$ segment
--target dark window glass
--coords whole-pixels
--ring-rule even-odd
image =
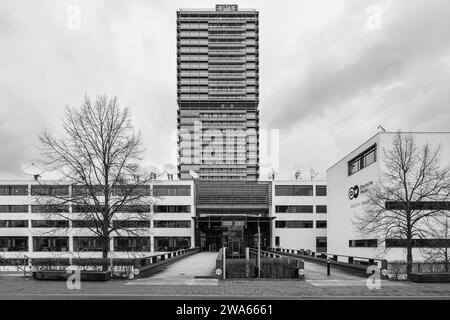
[[[148,220],[116,220],[118,221],[113,221],[113,224],[114,228],[119,228],[117,229],[124,228],[150,228],[150,221]]]
[[[327,228],[327,221],[316,221],[316,228]]]
[[[327,250],[327,238],[325,237],[316,237],[316,251],[319,252],[326,252]]]
[[[28,226],[28,220],[0,220],[0,228],[27,228]]]
[[[114,237],[114,250],[118,252],[140,251],[144,251],[146,252],[150,251],[150,238],[148,237]]]
[[[93,252],[102,251],[102,245],[101,238],[99,237],[73,237],[74,252],[75,251],[89,251]]]
[[[276,221],[275,227],[278,228],[313,228],[313,221],[306,221],[292,220],[289,220],[285,221]]]
[[[422,248],[450,248],[450,239],[412,239],[412,245],[413,247]],[[386,239],[386,247],[392,248],[395,247],[405,248],[407,245],[407,243],[406,239]]]
[[[69,191],[68,186],[54,186],[32,185],[31,188],[31,195],[36,196],[61,196],[68,195]]]
[[[357,240],[349,240],[349,247],[376,247],[378,246],[378,242],[377,239],[359,239]]]
[[[278,246],[276,247],[280,246],[280,238],[281,237],[277,236],[275,238],[275,246]]]
[[[19,252],[28,251],[28,237],[0,237],[0,252]]]
[[[153,188],[153,195],[156,196],[190,196],[191,194],[190,187],[188,184],[187,186],[181,185],[154,185]]]
[[[0,196],[24,196],[28,195],[28,186],[26,185],[0,185]]]
[[[191,211],[191,207],[188,205],[155,205],[154,208],[154,212],[157,213],[190,213]]]
[[[0,205],[0,213],[28,213],[28,206],[26,205]]]
[[[150,194],[150,188],[149,186],[129,185],[118,185],[113,187],[113,195],[125,197],[123,196],[132,196],[136,197],[143,196],[149,196]]]
[[[313,186],[311,185],[276,185],[275,188],[275,195],[278,196],[313,196]]]
[[[376,162],[377,158],[376,154],[377,148],[376,144],[371,147],[358,155],[348,162],[348,175],[351,175]]]
[[[327,213],[327,206],[325,205],[317,205],[316,208],[316,213]]]
[[[77,185],[73,185],[72,188],[72,194],[75,196],[86,196],[94,194],[92,195],[99,196],[104,195],[104,193],[103,186],[98,185],[96,186],[87,186]]]
[[[100,213],[105,208],[101,206],[91,205],[73,205],[72,208],[72,212],[75,213]]]
[[[189,237],[154,237],[154,250],[157,251],[175,251],[181,249],[185,249],[190,248],[191,244],[191,238]]]
[[[33,249],[35,252],[48,251],[68,251],[69,249],[69,238],[67,237],[33,237]]]
[[[413,201],[415,202],[410,202],[410,206],[412,210],[441,210],[450,211],[450,201]],[[403,202],[391,201],[386,201],[385,206],[387,210],[405,210],[406,206],[407,205]]]
[[[325,186],[321,186],[317,185],[316,188],[316,196],[327,196],[327,187]]]
[[[100,221],[90,220],[73,220],[72,223],[72,228],[87,228],[96,229],[97,227],[101,228],[101,223]]]
[[[291,206],[276,206],[275,210],[276,210],[277,213],[313,213],[313,206],[311,205],[295,205]]]
[[[151,209],[150,205],[124,205],[117,209],[116,212],[137,213],[150,213]]]
[[[67,220],[32,220],[32,227],[35,228],[68,228],[69,226],[69,221]]]
[[[191,221],[186,221],[180,220],[182,221],[172,220],[155,220],[154,223],[154,228],[190,228],[191,226]]]
[[[32,205],[31,208],[31,212],[34,213],[68,213],[69,211],[69,206],[67,205]]]

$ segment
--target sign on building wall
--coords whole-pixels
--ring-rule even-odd
[[[228,12],[233,11],[238,11],[238,5],[229,5],[226,4],[222,5],[216,5],[216,11]]]

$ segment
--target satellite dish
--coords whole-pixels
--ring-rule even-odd
[[[151,180],[155,180],[161,175],[161,171],[155,166],[154,165],[150,165],[148,169],[150,173],[150,178]]]
[[[311,170],[310,168],[309,173],[311,177],[311,182],[314,178],[315,177],[316,177],[319,173],[312,169]]]
[[[271,168],[268,175],[269,180],[275,180],[275,177],[278,173],[275,169]]]
[[[164,167],[164,171],[167,175],[169,180],[173,180],[173,176],[177,174],[177,169],[174,165],[168,164],[167,163]]]
[[[301,180],[301,170],[299,169],[295,171],[294,176],[295,176],[295,180]]]
[[[199,177],[199,176],[194,170],[190,170],[189,173],[193,179],[198,179]]]
[[[33,160],[29,160],[22,163],[21,167],[24,173],[28,174],[33,176],[35,180],[38,180],[39,176],[46,171],[46,164],[42,161],[38,159],[31,159]]]

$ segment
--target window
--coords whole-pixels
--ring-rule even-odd
[[[0,228],[27,228],[28,226],[28,220],[0,220]]]
[[[278,228],[313,228],[313,221],[301,221],[293,220],[290,220],[286,221],[276,221],[275,227]]]
[[[118,185],[114,186],[112,191],[113,195],[120,196],[132,196],[137,197],[142,196],[142,197],[151,195],[150,194],[150,188],[151,187],[142,185],[138,186],[134,185]]]
[[[69,191],[68,186],[51,186],[45,185],[47,186],[39,185],[32,185],[31,188],[31,195],[34,196],[61,196],[68,195]]]
[[[450,248],[450,239],[412,239],[412,245],[413,247],[422,248]],[[393,248],[398,247],[403,248],[407,246],[407,242],[406,239],[386,239],[386,247],[389,248]]]
[[[313,196],[313,186],[311,185],[276,185],[275,188],[275,195],[278,196]]]
[[[32,220],[32,227],[35,228],[68,228],[69,226],[68,220]]]
[[[174,251],[182,249],[186,249],[190,248],[191,244],[191,238],[189,237],[154,237],[154,250],[157,251]]]
[[[148,220],[115,220],[117,221],[113,221],[113,224],[114,228],[122,229],[127,228],[150,228],[150,221]]]
[[[72,212],[75,213],[96,213],[103,212],[101,211],[105,208],[103,206],[93,205],[73,205],[72,208]]]
[[[355,173],[376,162],[377,160],[376,153],[377,149],[377,145],[375,144],[368,149],[358,155],[348,162],[348,174],[349,176]]]
[[[0,237],[0,252],[19,252],[28,251],[28,237]]]
[[[99,237],[73,237],[74,252],[75,251],[89,251],[93,252],[98,251],[102,251],[102,245],[101,238]]]
[[[96,196],[100,196],[104,195],[104,191],[103,186],[99,185],[93,186],[77,185],[73,185],[72,188],[72,195],[75,196],[87,196],[93,194]]]
[[[33,249],[35,252],[56,251],[58,252],[63,251],[68,251],[69,249],[69,238],[67,237],[33,237]]]
[[[327,221],[322,221],[318,220],[317,222],[316,220],[316,228],[327,228]]]
[[[32,205],[31,208],[31,212],[34,213],[68,213],[69,211],[69,206],[67,205]]]
[[[28,213],[28,205],[0,205],[0,213]]]
[[[26,185],[0,185],[0,196],[24,196],[28,195],[28,186]]]
[[[281,237],[277,236],[275,238],[275,246],[278,247],[280,246],[280,238]]]
[[[100,221],[92,220],[73,220],[72,223],[72,228],[87,228],[96,229],[97,227],[101,228],[101,223]]]
[[[191,211],[191,206],[189,205],[155,205],[154,208],[154,212],[157,213],[190,213]]]
[[[156,196],[189,196],[191,195],[190,186],[188,185],[169,185],[171,186],[165,185],[156,185],[154,186],[153,187],[153,195]]]
[[[327,238],[325,237],[316,237],[316,252],[326,252],[327,250]]]
[[[311,205],[297,205],[293,206],[277,206],[275,207],[275,211],[278,213],[313,213],[313,206]]]
[[[415,202],[410,202],[410,206],[412,210],[441,210],[450,211],[450,201],[413,201]],[[407,205],[403,202],[393,201],[386,201],[385,206],[387,210],[405,210],[405,205]]]
[[[124,205],[116,210],[116,212],[137,213],[150,213],[151,210],[150,205]]]
[[[349,240],[349,247],[376,247],[378,246],[378,242],[377,239],[360,239],[358,240]]]
[[[316,196],[327,196],[327,186],[323,185],[317,185],[316,188]]]
[[[321,213],[319,214],[325,213],[323,214],[327,213],[327,206],[325,205],[317,205],[316,208],[316,213]]]
[[[191,221],[177,220],[155,220],[154,223],[154,228],[190,228],[191,226]]]
[[[148,237],[114,237],[114,250],[118,252],[127,252],[134,251],[149,252],[150,250],[150,238]]]

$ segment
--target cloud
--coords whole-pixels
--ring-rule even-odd
[[[421,1],[400,1],[322,0],[313,2],[304,0],[264,1],[239,1],[239,7],[254,8],[260,10],[260,104],[261,128],[280,128],[280,177],[291,177],[295,167],[314,168],[324,173],[327,167],[375,132],[378,123],[393,131],[399,128],[411,130],[447,130],[449,119],[448,107],[450,100],[448,88],[450,64],[449,54],[450,4],[447,0]],[[176,9],[185,7],[213,9],[215,2],[206,0],[182,1],[132,1],[122,2],[100,1],[17,1],[3,3],[0,15],[0,124],[0,178],[25,178],[20,169],[21,162],[37,156],[36,135],[42,126],[58,133],[64,105],[76,106],[81,103],[85,93],[93,97],[98,94],[118,95],[119,103],[130,108],[135,126],[142,131],[146,152],[144,161],[161,166],[170,161],[174,146],[173,135],[176,130]],[[381,8],[381,30],[366,29],[367,7],[375,4]],[[77,4],[81,10],[81,28],[73,31],[67,28],[67,8]]]

